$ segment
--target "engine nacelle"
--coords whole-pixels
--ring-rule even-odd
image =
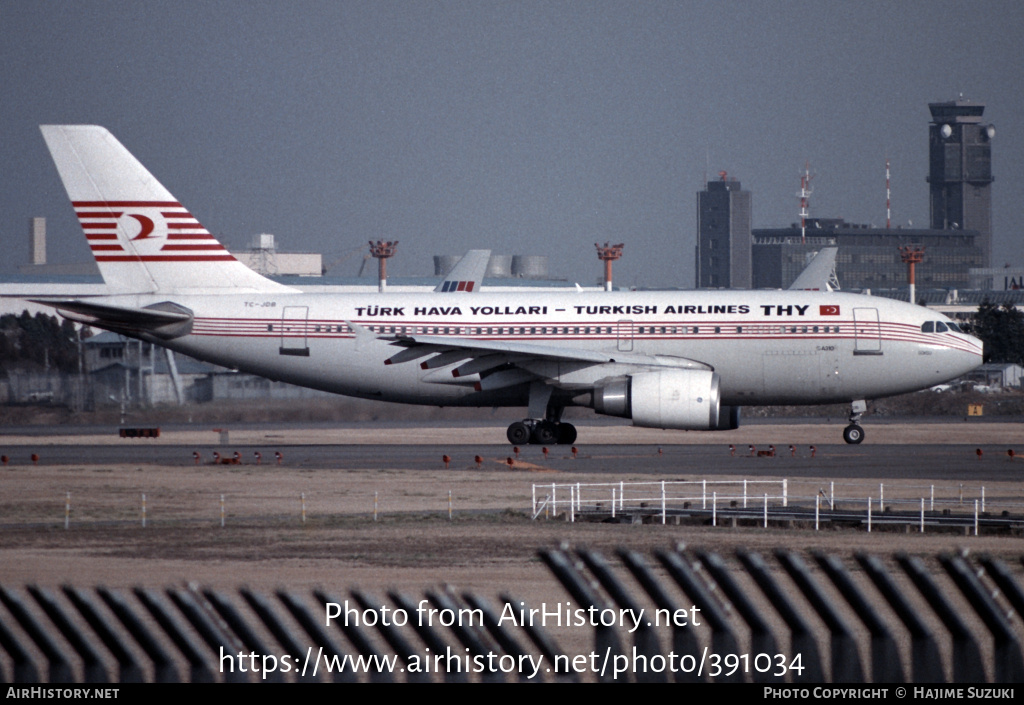
[[[593,407],[599,413],[632,419],[634,426],[686,430],[726,430],[738,427],[739,407],[720,407],[719,378],[717,373],[701,370],[657,370],[616,379],[593,389]]]

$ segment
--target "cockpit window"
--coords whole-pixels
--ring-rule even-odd
[[[952,331],[960,333],[963,333],[963,330],[955,322],[949,322],[945,325]]]
[[[948,330],[946,324],[938,320],[935,324],[935,331],[938,333],[945,332]]]
[[[921,327],[921,331],[925,333],[934,333],[934,322],[929,321],[924,323],[923,323]]]

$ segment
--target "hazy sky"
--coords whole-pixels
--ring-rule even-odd
[[[783,227],[797,220],[799,176],[808,161],[814,176],[811,215],[885,225],[885,159],[891,162],[893,223],[927,226],[927,103],[962,97],[987,104],[985,119],[998,129],[993,145],[994,264],[1024,265],[1024,86],[1024,4],[1018,0],[855,2],[427,2],[233,2],[127,2],[0,0],[0,114],[2,275],[28,260],[28,217],[48,217],[50,262],[84,261],[90,256],[37,127],[47,123],[94,123],[106,126],[213,232],[231,247],[246,247],[253,233],[274,232],[281,250],[320,251],[329,263],[378,238],[401,241],[388,272],[399,275],[432,274],[431,256],[484,247],[505,254],[548,254],[551,275],[591,284],[602,274],[593,243],[625,242],[625,256],[615,267],[617,284],[692,286],[697,190],[723,169],[753,192],[754,227]],[[333,271],[355,275],[362,250]]]

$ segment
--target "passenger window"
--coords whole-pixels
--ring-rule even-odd
[[[923,323],[921,327],[921,331],[925,333],[934,333],[934,322],[929,321],[924,323]]]

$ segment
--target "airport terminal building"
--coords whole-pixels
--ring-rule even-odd
[[[809,219],[806,224],[806,237],[802,240],[800,227],[795,224],[787,228],[753,229],[752,234],[752,282],[754,288],[787,288],[796,278],[817,251],[826,246],[837,246],[836,275],[843,288],[861,290],[905,287],[908,283],[907,265],[901,261],[900,246],[925,249],[923,260],[916,267],[916,284],[921,288],[967,289],[972,285],[970,269],[984,266],[985,256],[982,248],[977,245],[978,233],[974,231],[930,229],[875,228],[865,225],[850,224],[840,219]]]

